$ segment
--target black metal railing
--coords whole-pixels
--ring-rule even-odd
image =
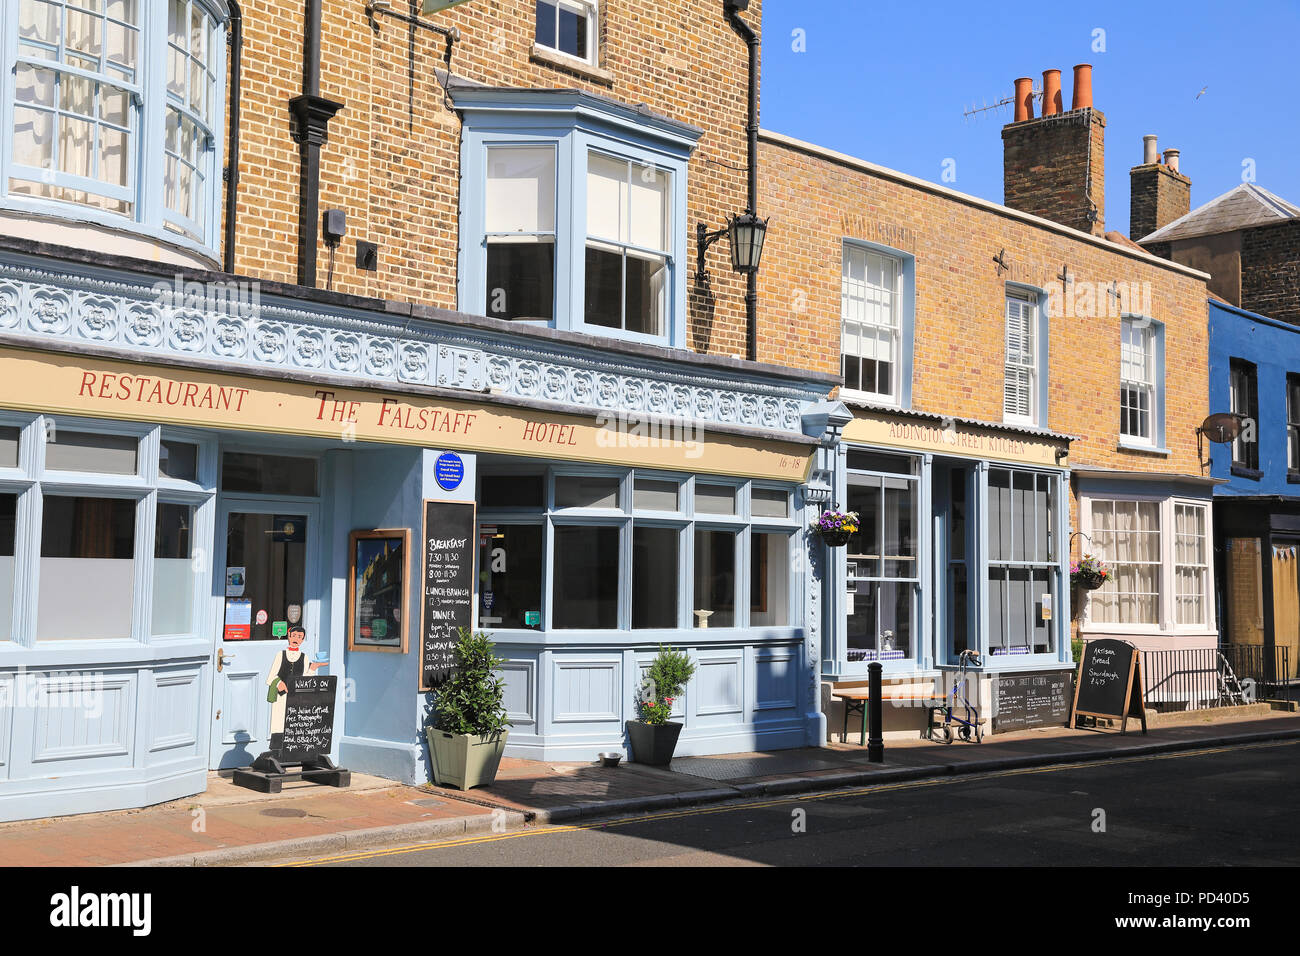
[[[1288,698],[1292,688],[1289,647],[1270,648],[1253,645],[1229,645],[1219,648],[1147,650],[1142,655],[1144,694],[1148,708],[1163,712],[1178,711],[1252,703]]]

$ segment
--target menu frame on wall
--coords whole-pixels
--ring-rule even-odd
[[[349,546],[347,647],[349,651],[380,652],[406,654],[409,648],[410,577],[409,573],[411,533],[409,528],[354,530],[349,533]],[[400,544],[402,557],[400,564],[401,580],[398,585],[400,592],[399,638],[397,642],[379,643],[371,637],[364,638],[359,634],[358,615],[359,600],[358,587],[358,551],[362,542],[398,540]]]
[[[422,506],[420,616],[418,678],[420,692],[434,691],[450,675],[449,653],[441,666],[433,667],[430,658],[430,628],[436,625],[442,632],[438,639],[444,642],[455,640],[459,628],[473,629],[478,586],[477,567],[478,558],[477,505],[475,501],[450,501],[442,499],[423,499]],[[464,545],[455,580],[466,581],[464,601],[458,600],[452,607],[461,611],[456,617],[433,620],[432,613],[444,604],[439,595],[431,593],[431,576],[435,570],[431,565],[431,545],[442,538],[430,538],[431,517],[440,509],[465,512],[468,516]],[[452,528],[451,540],[458,540],[458,528]],[[439,577],[438,584],[443,584],[446,579]],[[430,676],[441,671],[442,677]]]

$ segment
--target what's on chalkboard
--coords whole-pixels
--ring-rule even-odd
[[[420,690],[425,691],[434,689],[450,677],[454,662],[454,651],[460,628],[472,629],[476,579],[475,564],[477,555],[476,508],[474,502],[454,502],[426,500],[424,504],[424,523],[422,539],[422,574],[420,652]]]
[[[1078,727],[1080,717],[1121,719],[1121,733],[1125,733],[1128,717],[1140,718],[1144,734],[1147,730],[1146,724],[1140,651],[1131,643],[1115,639],[1099,639],[1085,643],[1076,684],[1072,723]]]
[[[282,745],[277,757],[283,763],[297,763],[330,754],[332,743],[337,676],[313,676],[292,677],[286,699],[285,720]]]
[[[1067,726],[1070,720],[1073,675],[1067,671],[998,675],[994,681],[996,708],[993,718],[993,732],[1004,732],[1046,726]]]

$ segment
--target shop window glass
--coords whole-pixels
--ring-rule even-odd
[[[632,607],[632,628],[677,628],[678,594],[678,544],[680,533],[677,529],[648,526],[638,526],[633,529]]]
[[[697,627],[735,627],[736,567],[736,533],[727,531],[697,529],[695,533],[694,554],[695,558],[693,624]]]
[[[486,300],[488,316],[505,319],[549,319],[553,318],[555,273],[555,197],[556,171],[554,147],[488,147],[485,220],[486,258]]]
[[[193,535],[195,507],[187,504],[160,502],[156,512],[151,633],[155,635],[186,634],[194,630],[193,613],[196,568],[193,559]]]
[[[12,619],[14,588],[17,494],[0,494],[0,641],[8,641],[12,639]]]
[[[480,499],[481,509],[525,508],[540,509],[544,506],[545,492],[545,478],[541,475],[486,475],[482,477]]]
[[[865,452],[849,452],[850,467],[871,467],[881,473],[871,474],[850,471],[848,486],[848,509],[859,514],[859,531],[852,536],[847,547],[847,567],[848,661],[899,660],[911,657],[915,650],[913,641],[917,571],[917,512],[918,490],[911,459]]]
[[[790,622],[789,595],[789,535],[782,533],[753,533],[751,544],[750,606],[750,624],[754,626],[788,626]]]
[[[620,570],[619,549],[619,528],[600,526],[559,526],[554,529],[554,552],[552,610],[555,628],[611,629],[618,627],[618,597]]]
[[[222,490],[226,492],[264,494],[304,497],[314,497],[317,493],[317,464],[316,459],[267,455],[239,452],[227,452],[223,454],[222,477]]]
[[[306,515],[288,513],[276,514],[231,512],[228,517],[225,586],[225,640],[282,640],[286,638],[288,626],[301,623],[305,605],[308,528]]]
[[[481,524],[480,529],[479,587],[479,625],[486,628],[540,628],[543,561],[543,529],[541,525],[511,525]]]
[[[695,510],[697,514],[736,515],[736,496],[737,490],[734,486],[706,484],[697,481],[695,488]]]
[[[1010,654],[1049,653],[1054,647],[1052,622],[1043,617],[1044,598],[1054,607],[1055,581],[1056,540],[1052,530],[1055,510],[1055,479],[1051,476],[1022,471],[990,469],[988,481],[988,527],[989,567],[988,588],[990,652],[995,655]]]
[[[196,481],[198,476],[198,445],[186,442],[163,440],[160,447],[159,472],[162,477],[183,481]]]
[[[766,517],[787,518],[789,514],[789,493],[782,489],[773,489],[753,487],[751,497],[751,515],[756,518]]]
[[[20,428],[11,426],[0,426],[0,467],[6,467],[13,468],[18,466],[19,458],[19,448]]]
[[[138,437],[75,431],[59,428],[53,431],[46,445],[46,470],[125,475],[135,475],[137,470],[137,457],[139,441]]]
[[[135,520],[137,504],[134,500],[45,495],[43,506],[37,621],[37,640],[127,639],[131,636],[133,621]]]
[[[1112,573],[1103,586],[1089,595],[1090,617],[1093,622],[1159,625],[1161,553],[1161,518],[1159,501],[1094,500],[1091,504],[1091,539],[1093,553],[1098,554],[1110,565]]]
[[[615,509],[619,508],[619,479],[615,477],[585,476],[557,476],[555,480],[555,508],[592,508]]]
[[[677,481],[636,478],[634,485],[634,509],[641,510],[668,512],[677,512],[679,508],[679,486]]]

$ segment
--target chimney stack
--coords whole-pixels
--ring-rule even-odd
[[[1145,135],[1144,139],[1143,164],[1130,169],[1130,238],[1139,241],[1190,211],[1190,179],[1179,171],[1180,150],[1173,148],[1165,149],[1162,162],[1156,143],[1156,135]]]
[[[1013,122],[1002,129],[1004,148],[1004,205],[1098,236],[1104,234],[1104,115],[1092,107],[1091,65],[1081,63],[1075,67],[1072,110],[1063,111],[1059,69],[1044,70],[1042,116],[1034,118],[1032,106],[1032,80],[1024,77],[1015,80],[1015,110]]]

